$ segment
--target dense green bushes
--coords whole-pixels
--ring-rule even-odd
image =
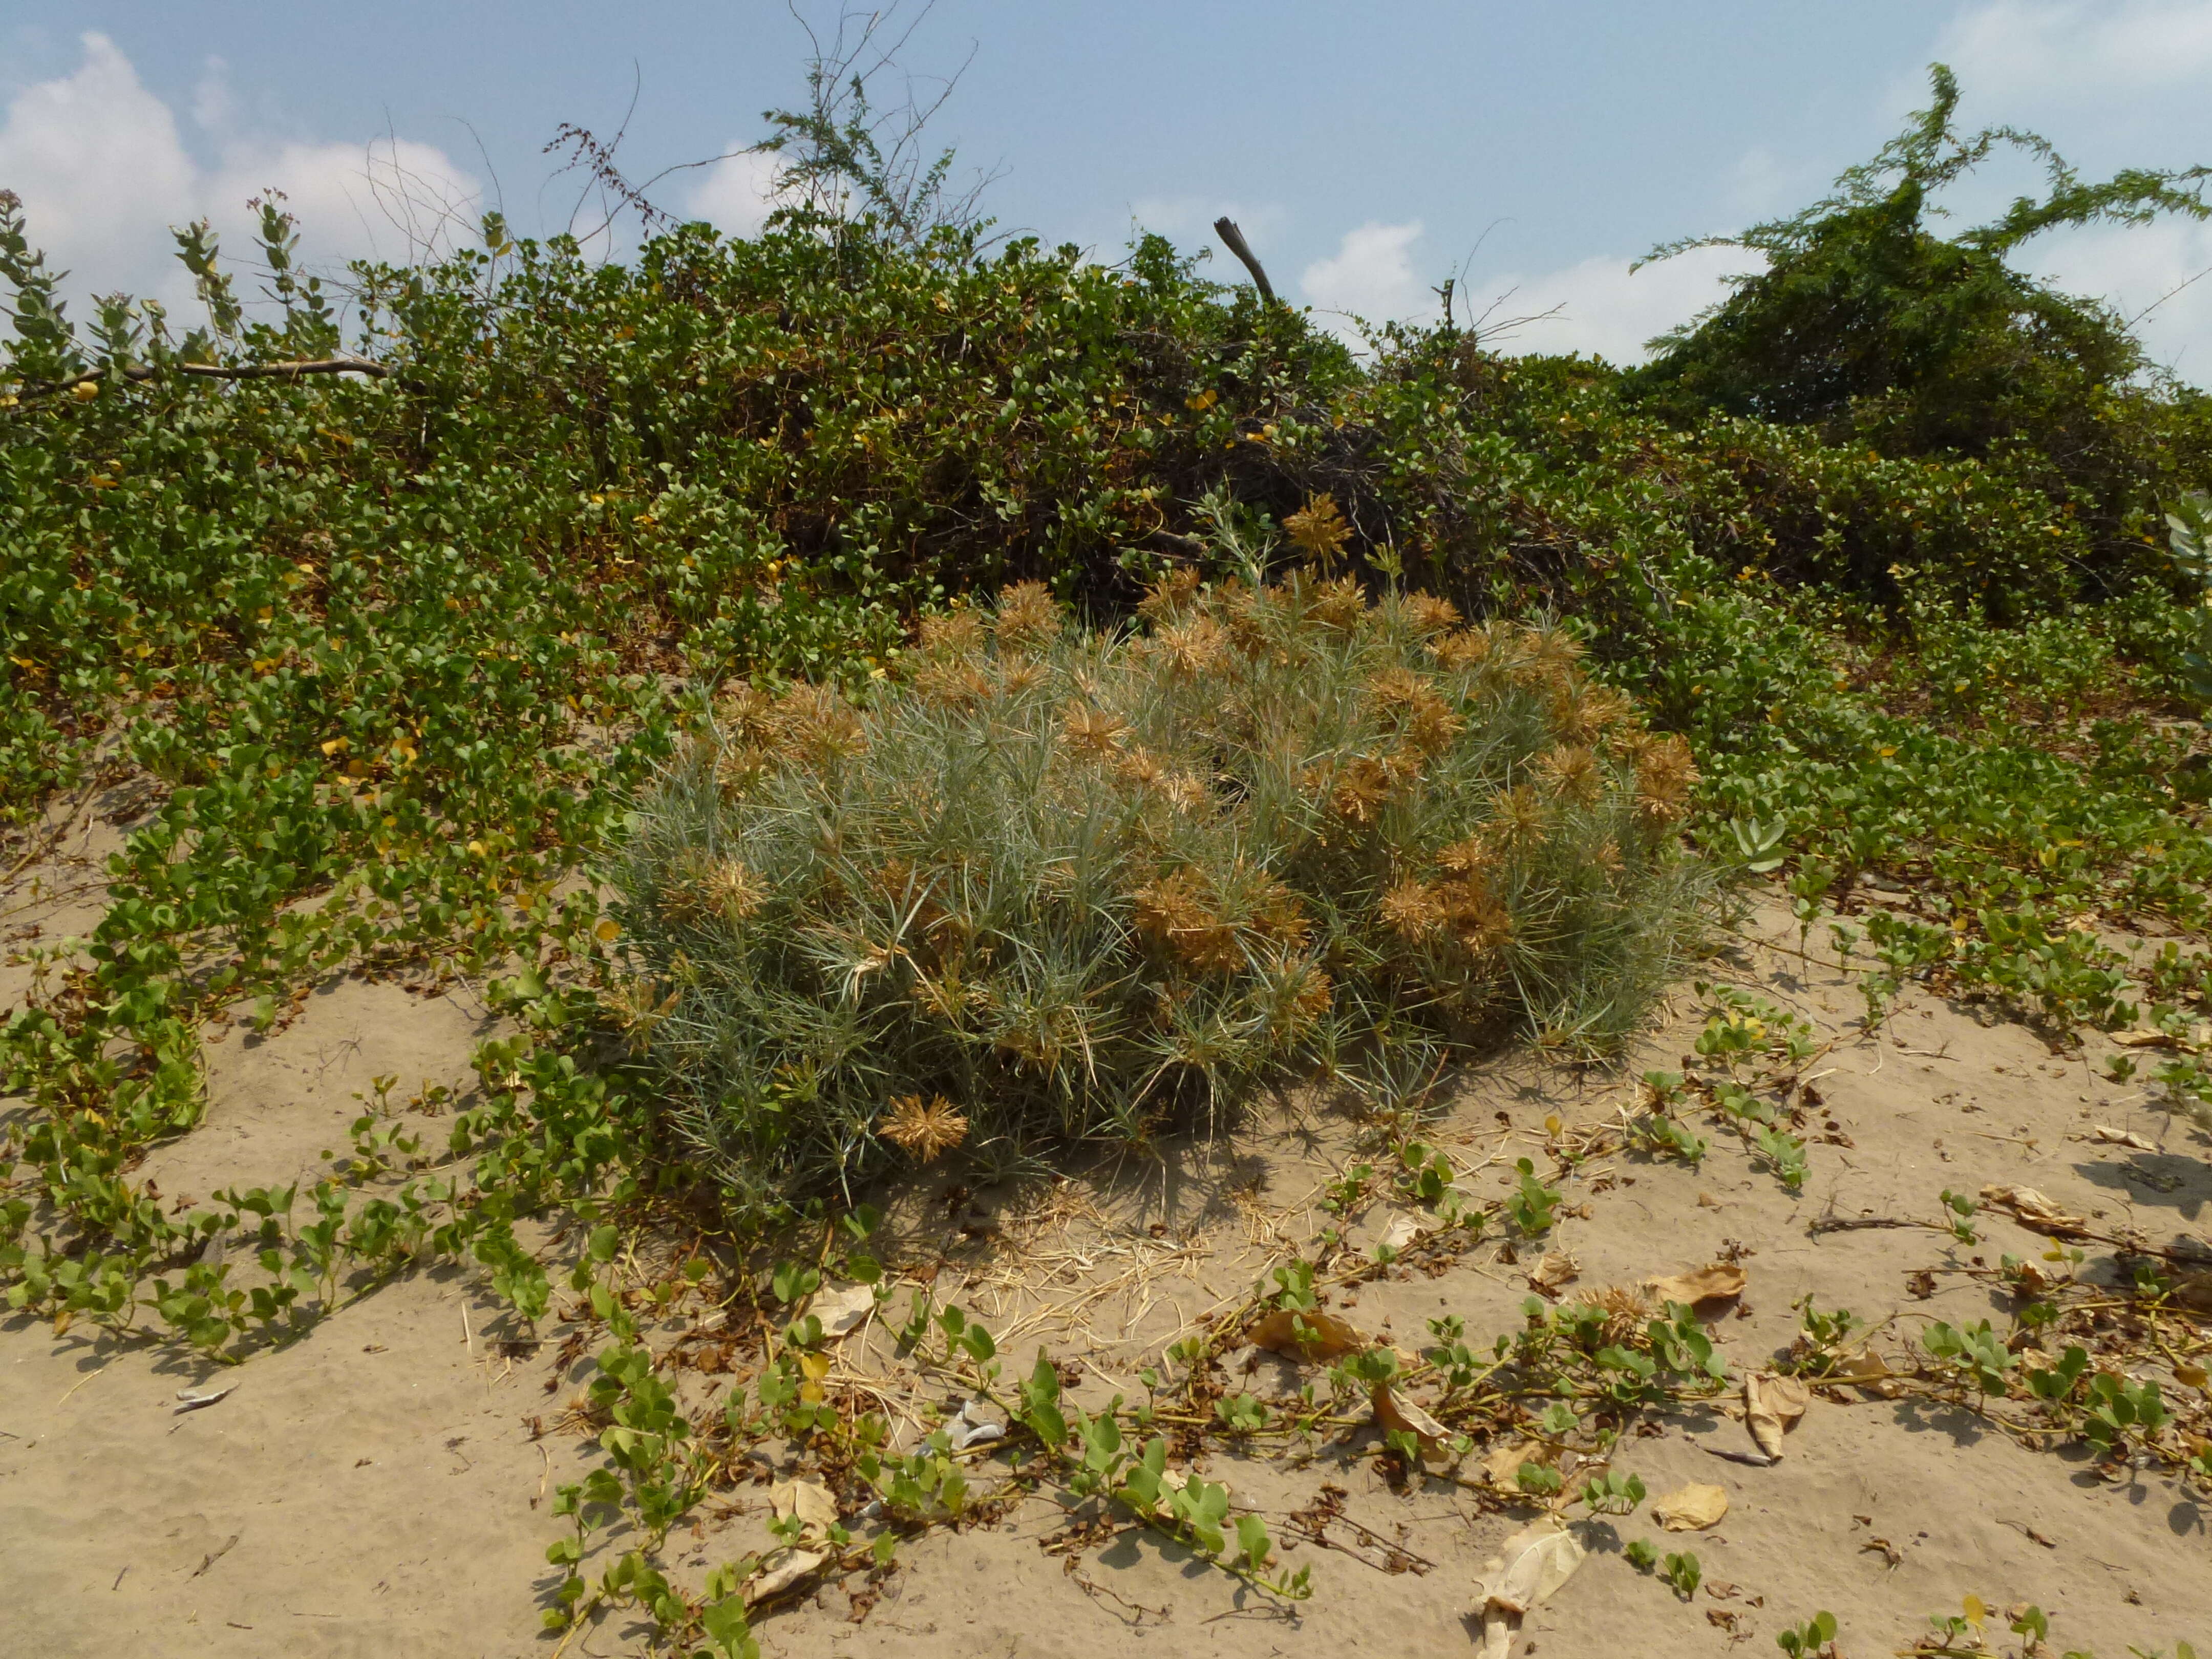
[[[51,1115],[29,1147],[56,1201],[137,1227],[125,1176],[133,1147],[197,1112],[193,1027],[214,1012],[349,964],[429,956],[468,968],[592,949],[572,877],[616,841],[625,802],[729,679],[837,683],[864,702],[921,611],[1028,578],[1107,628],[1170,572],[1266,582],[1294,514],[1326,494],[1342,514],[1330,549],[1370,594],[1428,590],[1477,621],[1524,617],[1583,643],[1588,669],[1693,745],[1708,810],[1802,858],[1791,879],[1832,895],[1875,866],[1930,882],[1962,942],[2058,939],[2082,913],[2198,917],[2211,859],[2191,817],[2205,769],[2167,717],[2192,712],[2196,620],[2165,557],[2160,506],[2206,477],[2201,398],[2175,386],[2109,383],[2098,405],[2135,435],[2105,445],[2106,483],[2051,476],[2070,428],[2038,430],[2031,407],[1970,454],[1842,425],[1671,407],[1601,363],[1501,358],[1452,329],[1393,329],[1364,364],[1297,313],[1211,284],[1155,239],[1110,268],[1024,241],[987,253],[963,233],[886,236],[799,215],[750,243],[690,226],[652,239],[631,265],[593,265],[572,242],[518,243],[491,217],[481,248],[420,267],[357,270],[343,296],[297,277],[288,221],[264,216],[263,301],[245,305],[203,229],[179,239],[209,314],[183,333],[155,306],[112,300],[73,330],[12,200],[0,200],[0,276],[15,289],[16,327],[0,396],[0,822],[27,827],[59,791],[135,772],[148,786],[85,975],[7,1028],[7,1077]],[[325,356],[349,339],[385,373],[227,380],[233,371]],[[1747,844],[1709,820],[1708,845]]]
[[[1279,586],[1156,586],[1139,635],[1070,633],[1041,586],[1009,588],[994,616],[963,610],[929,622],[896,688],[857,709],[818,687],[774,698],[740,686],[643,805],[619,882],[626,948],[638,970],[610,1004],[676,1083],[677,1121],[750,1212],[867,1175],[895,1146],[927,1159],[958,1140],[1003,1163],[1048,1139],[1147,1140],[1158,1127],[1226,1115],[1268,1079],[1346,1074],[1386,1095],[1425,1086],[1450,1048],[1504,1020],[1579,1050],[1607,1046],[1635,1027],[1678,962],[1692,892],[1677,835],[1695,777],[1685,744],[1641,732],[1626,701],[1583,679],[1565,636],[1508,627],[1461,630],[1449,605],[1422,598],[1367,605],[1355,584],[1297,573]]]

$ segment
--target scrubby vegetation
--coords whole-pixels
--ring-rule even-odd
[[[822,687],[799,687],[774,700],[747,684],[726,699],[639,814],[616,914],[644,969],[610,995],[627,1026],[675,1079],[677,1121],[750,1213],[833,1182],[849,1198],[894,1148],[927,1162],[961,1141],[1003,1165],[1033,1154],[1047,1138],[1148,1143],[1160,1127],[1220,1120],[1261,1081],[1348,1074],[1388,1107],[1434,1079],[1449,1048],[1505,1018],[1589,1051],[1634,1030],[1679,960],[1689,908],[1678,832],[1695,776],[1685,744],[1639,731],[1626,698],[1583,680],[1569,636],[1500,624],[1463,629],[1449,604],[1424,595],[1370,605],[1356,583],[1298,570],[1280,585],[1200,590],[1193,572],[1158,585],[1139,607],[1151,626],[1133,636],[1070,630],[1042,584],[1008,587],[994,613],[963,609],[927,619],[896,687],[858,710]],[[1299,524],[1324,536],[1322,507]]]
[[[531,1318],[553,1291],[512,1223],[556,1204],[595,1221],[687,1206],[755,1224],[951,1147],[1017,1161],[1059,1139],[1145,1137],[1322,1066],[1395,1103],[1418,1093],[1453,1046],[1504,1028],[1585,1051],[1628,1034],[1674,960],[1696,873],[1778,875],[1804,921],[1864,965],[1869,1024],[1913,980],[1986,1002],[2065,1042],[2128,1024],[2157,1034],[2165,1097],[2202,1112],[2205,952],[2177,941],[2130,956],[2112,933],[2202,927],[2212,888],[2200,489],[2212,483],[2205,396],[2154,375],[2114,319],[2008,267],[2021,239],[2049,225],[2201,208],[2197,173],[2082,185],[2054,159],[2051,197],[1949,241],[1924,228],[1928,201],[2005,135],[1956,137],[1947,81],[1932,111],[1832,202],[1745,239],[1771,263],[1644,369],[1502,356],[1457,327],[1386,329],[1366,356],[1146,238],[1115,263],[885,214],[878,158],[799,123],[809,164],[848,182],[746,242],[682,225],[617,265],[484,222],[482,246],[410,268],[358,266],[341,292],[301,276],[286,216],[263,211],[260,300],[242,301],[204,226],[179,238],[208,313],[192,330],[121,295],[74,327],[13,199],[0,195],[0,261],[16,319],[0,392],[0,815],[20,873],[100,789],[136,792],[101,921],[0,1031],[6,1087],[27,1103],[0,1128],[0,1274],[11,1310],[144,1330],[233,1358],[416,1261],[472,1257]],[[316,981],[345,969],[488,976],[520,1034],[487,1045],[444,1163],[414,1171],[373,1120],[295,1225],[295,1192],[230,1192],[179,1211],[133,1182],[144,1149],[198,1121],[202,1027],[227,1011],[281,1024]],[[570,1491],[580,1558],[592,1504],[628,1504],[657,1539],[705,1479],[619,1304],[586,1263],[574,1284],[617,1340],[604,1368],[629,1481]],[[1175,1507],[1105,1419],[1071,1451],[1047,1364],[1023,1397],[1042,1449],[1256,1583],[1267,1534],[1233,1552],[1198,1476]],[[1613,1366],[1588,1396],[1711,1382],[1686,1311],[1613,1340],[1547,1313],[1514,1364]],[[876,1443],[822,1401],[799,1323],[758,1384],[763,1418],[876,1458]],[[638,1556],[599,1589],[697,1637],[696,1612]],[[914,1524],[958,1510],[948,1468],[877,1463]],[[1539,1236],[1558,1197],[1525,1163],[1516,1225]],[[812,1287],[779,1274],[772,1298],[733,1255],[739,1293],[796,1315]],[[946,1366],[988,1354],[944,1310]],[[251,1237],[258,1272],[203,1248]]]

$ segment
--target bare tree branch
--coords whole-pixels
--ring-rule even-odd
[[[1246,268],[1252,276],[1263,303],[1272,305],[1279,302],[1261,263],[1250,248],[1235,222],[1224,216],[1216,220],[1213,228],[1231,252]]]
[[[161,368],[139,364],[90,371],[60,381],[23,388],[18,400],[41,398],[71,392],[79,386],[100,383],[112,373],[127,380],[141,383],[158,380],[169,374],[197,378],[236,380],[266,379],[296,380],[308,376],[356,373],[374,379],[397,378],[401,385],[417,389],[420,384],[373,360],[348,356],[326,359],[228,366],[197,363],[171,363]]]

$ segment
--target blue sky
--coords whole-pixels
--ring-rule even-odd
[[[1906,0],[1328,5],[1315,0],[1124,0],[1114,6],[939,0],[902,58],[923,78],[967,69],[932,133],[999,177],[985,199],[1002,224],[1114,257],[1137,223],[1200,249],[1218,212],[1237,216],[1286,295],[1340,319],[1433,312],[1432,288],[1451,271],[1498,317],[1553,312],[1511,337],[1521,349],[1590,349],[1630,361],[1649,335],[1696,312],[1742,256],[1705,252],[1629,276],[1628,262],[1662,239],[1729,229],[1814,199],[1841,167],[1871,153],[1924,94],[1927,63],[1949,61],[1966,83],[1967,118],[2036,126],[2090,173],[2212,160],[2212,0]],[[0,3],[0,184],[24,196],[39,239],[82,293],[123,287],[180,298],[163,228],[207,213],[242,245],[246,199],[266,184],[285,188],[303,222],[310,259],[398,253],[497,202],[522,230],[567,224],[574,194],[539,150],[563,119],[611,131],[637,93],[621,159],[634,177],[739,147],[763,135],[762,110],[797,97],[806,36],[781,0],[602,6],[380,0],[375,7],[227,3]],[[2033,258],[2058,280],[2138,312],[2212,264],[2212,231],[2174,225],[2054,237]],[[742,230],[759,217],[763,167],[747,157],[672,176],[655,194],[670,208]],[[2212,277],[2156,305],[2142,325],[2157,355],[2186,378],[2212,384]],[[1998,173],[1962,209],[1988,205],[2028,176]],[[801,3],[805,15],[834,26],[834,9]]]

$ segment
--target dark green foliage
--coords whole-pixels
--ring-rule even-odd
[[[1948,69],[1933,68],[1933,102],[1871,161],[1844,173],[1835,194],[1798,214],[1727,237],[1676,242],[1652,257],[1713,245],[1741,246],[1765,266],[1737,278],[1729,299],[1667,338],[1657,358],[1626,378],[1634,395],[1681,418],[1713,412],[1816,427],[1836,442],[1867,441],[1889,455],[1993,454],[2094,518],[2099,535],[2118,535],[2121,517],[2172,492],[2175,467],[2203,467],[2207,453],[2203,398],[2146,386],[2142,349],[2109,306],[2063,295],[2008,263],[2027,240],[2050,229],[2099,223],[2142,224],[2169,212],[2204,218],[2203,167],[2167,173],[2129,169],[2102,183],[2087,183],[2039,137],[2005,127],[1961,137],[1954,125],[1959,89]],[[2041,198],[2020,198],[1995,222],[1943,237],[1929,228],[1938,197],[2002,145],[2041,161],[2049,181]]]

